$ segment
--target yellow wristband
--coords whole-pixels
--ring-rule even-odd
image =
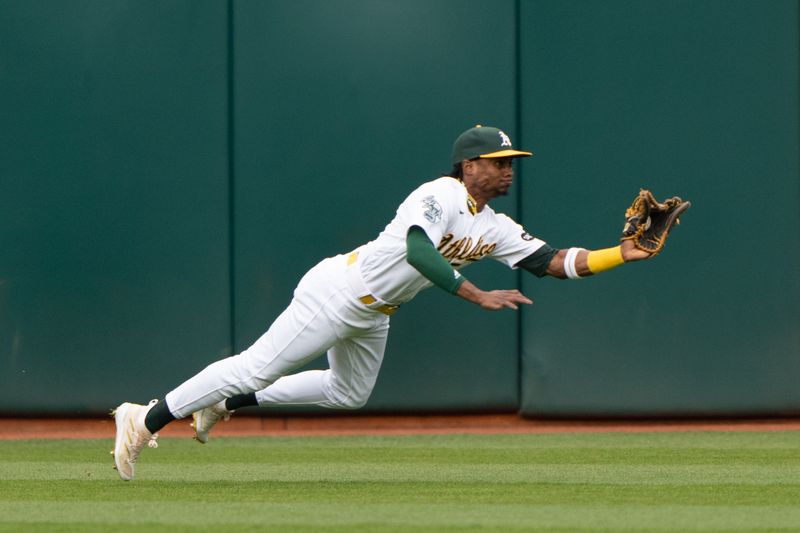
[[[616,246],[616,247],[593,251],[589,252],[587,259],[587,265],[590,271],[595,274],[614,268],[624,263],[624,260],[622,255],[621,246]]]

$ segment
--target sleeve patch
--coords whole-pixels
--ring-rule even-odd
[[[442,220],[442,215],[443,211],[440,205],[432,194],[422,199],[422,202],[424,210],[423,215],[427,221],[433,224],[437,223]]]

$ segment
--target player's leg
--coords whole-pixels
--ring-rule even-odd
[[[319,306],[311,306],[297,297],[271,326],[269,330],[248,349],[239,354],[214,363],[166,395],[166,402],[175,418],[182,418],[200,409],[214,405],[225,398],[262,389],[270,385],[285,374],[317,357],[338,340],[335,327],[321,309],[328,302],[324,302]]]
[[[357,336],[342,339],[328,350],[329,370],[311,370],[284,376],[265,389],[257,392],[234,396],[193,414],[197,441],[207,443],[209,430],[221,419],[228,419],[234,410],[245,406],[308,405],[318,405],[330,408],[353,409],[363,406],[369,397],[375,383],[382,361],[387,339],[389,324],[388,317],[371,313],[369,320],[374,324],[372,329],[358,332]]]
[[[364,405],[372,392],[382,361],[387,339],[389,324],[387,316],[378,326],[357,336],[347,338],[338,342],[328,350],[329,370],[312,370],[282,377],[265,389],[255,393],[255,398],[259,406],[309,404],[340,409],[357,409]]]

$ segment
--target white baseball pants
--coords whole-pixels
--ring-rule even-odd
[[[295,290],[291,303],[263,335],[248,349],[237,355],[215,362],[167,394],[166,403],[175,418],[184,418],[231,396],[257,391],[256,397],[260,405],[312,404],[333,408],[355,409],[365,404],[375,384],[385,349],[389,326],[389,317],[368,307],[360,301],[346,274],[348,267],[346,255],[324,259],[303,277]],[[311,361],[326,350],[330,369],[308,371],[286,376],[291,371]]]

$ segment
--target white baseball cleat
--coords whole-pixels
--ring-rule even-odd
[[[133,479],[135,464],[141,451],[146,444],[153,449],[158,447],[157,440],[158,434],[152,434],[146,429],[144,422],[146,414],[158,401],[154,399],[147,406],[131,403],[123,403],[110,413],[115,418],[116,432],[115,447],[112,453],[115,460],[115,468],[122,480],[128,481]]]
[[[193,413],[193,421],[190,425],[195,431],[195,439],[199,442],[205,444],[209,438],[209,433],[211,429],[220,419],[229,420],[234,411],[229,411],[225,406],[225,399],[214,405]]]

